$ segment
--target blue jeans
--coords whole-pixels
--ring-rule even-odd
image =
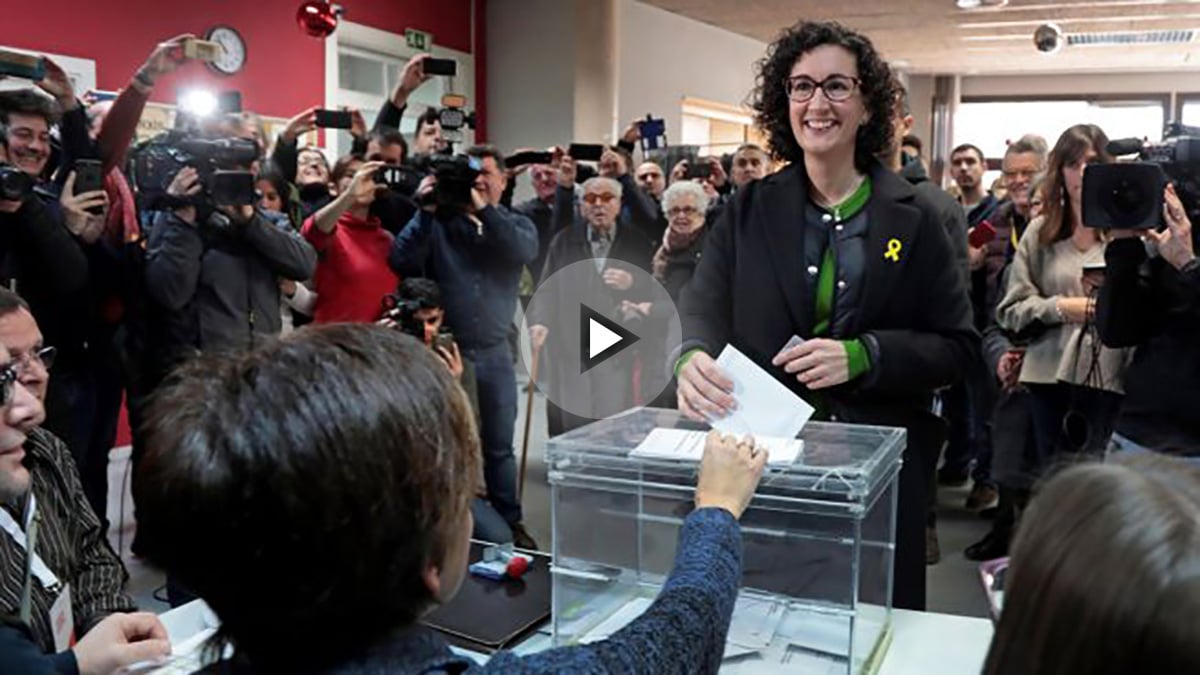
[[[522,512],[518,497],[516,460],[514,455],[513,440],[517,411],[517,386],[509,345],[506,341],[489,348],[463,350],[463,356],[473,363],[475,370],[481,425],[480,433],[484,466],[484,476],[489,500],[503,519],[512,526],[522,521]]]
[[[513,539],[512,531],[509,525],[496,511],[486,499],[477,497],[472,500],[470,507],[474,523],[472,534],[473,539],[499,544],[512,543]]]

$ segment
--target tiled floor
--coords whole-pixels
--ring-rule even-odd
[[[962,558],[962,549],[983,536],[988,524],[962,508],[967,489],[943,491],[939,515],[939,533],[943,555],[940,564],[928,568],[930,611],[983,617],[987,615],[987,607],[976,572],[977,566]],[[166,597],[161,589],[164,583],[164,575],[132,556],[128,549],[133,530],[132,507],[127,484],[128,450],[118,450],[113,453],[110,469],[110,489],[109,518],[113,526],[110,530],[110,540],[116,550],[120,544],[121,555],[131,575],[130,590],[143,609],[162,612],[168,606],[154,597]],[[550,522],[549,491],[543,454],[546,437],[544,397],[534,395],[534,417],[529,442],[527,477],[524,493],[525,519],[528,530],[544,549],[549,549],[551,527]],[[520,457],[527,394],[522,392],[519,397],[519,413],[514,444]],[[122,502],[125,510],[123,520],[121,510]]]

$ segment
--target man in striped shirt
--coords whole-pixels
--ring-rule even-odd
[[[128,575],[107,541],[102,527],[84,494],[72,456],[63,441],[38,426],[45,419],[41,398],[45,392],[48,354],[40,343],[40,334],[24,301],[10,291],[0,290],[0,410],[0,614],[19,616],[26,622],[35,641],[45,652],[57,652],[50,614],[55,603],[68,592],[76,637],[81,636],[108,614],[136,610],[134,602],[123,592]],[[29,556],[26,546],[32,538],[34,553]]]

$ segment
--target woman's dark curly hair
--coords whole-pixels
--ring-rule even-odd
[[[756,64],[756,86],[751,95],[751,106],[756,112],[756,123],[767,135],[769,148],[773,157],[781,161],[798,162],[803,160],[803,152],[794,135],[789,118],[789,99],[785,89],[785,81],[791,74],[793,66],[802,55],[824,45],[836,45],[844,48],[855,56],[864,104],[869,117],[856,134],[855,164],[858,171],[866,172],[876,160],[876,156],[889,147],[893,131],[892,118],[896,91],[891,70],[867,37],[836,22],[809,22],[803,21],[784,31],[768,48],[766,56]]]

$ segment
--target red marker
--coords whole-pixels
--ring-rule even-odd
[[[505,573],[509,578],[518,579],[529,569],[529,563],[525,558],[518,556],[514,556],[508,563],[505,569]]]

